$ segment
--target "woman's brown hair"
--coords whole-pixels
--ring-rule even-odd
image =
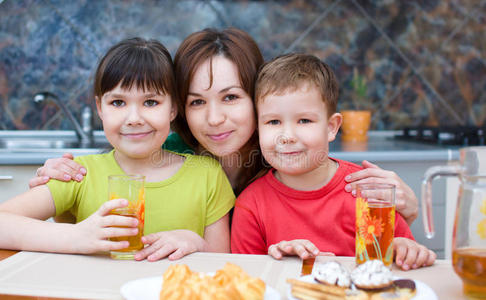
[[[216,56],[221,55],[233,62],[237,66],[239,77],[243,89],[253,100],[256,80],[259,67],[263,64],[264,60],[258,46],[251,36],[244,31],[234,28],[229,28],[224,30],[208,29],[193,33],[186,38],[179,47],[175,56],[174,64],[178,95],[177,103],[178,115],[173,124],[174,129],[190,147],[196,150],[201,147],[192,134],[188,126],[185,113],[185,108],[190,84],[196,71],[200,65]],[[241,150],[241,162],[245,171],[239,174],[234,193],[239,194],[262,167],[262,159],[259,151],[257,130]],[[210,86],[213,79],[211,73]]]

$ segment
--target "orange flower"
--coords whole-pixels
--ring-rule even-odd
[[[367,245],[372,243],[376,240],[374,239],[380,237],[384,230],[384,226],[380,219],[381,218],[377,219],[373,215],[373,218],[370,217],[366,218],[364,226],[360,228],[360,235],[364,238]]]
[[[366,218],[368,218],[368,212],[369,214],[368,208],[368,204],[366,200],[360,197],[356,197],[356,227],[360,227],[364,226]]]

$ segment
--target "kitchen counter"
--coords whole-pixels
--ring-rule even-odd
[[[336,158],[354,162],[360,162],[365,159],[374,162],[405,161],[444,161],[457,160],[459,155],[458,152],[459,146],[445,146],[406,141],[394,139],[393,136],[399,132],[393,131],[373,131],[369,133],[369,141],[364,143],[358,143],[352,142],[348,143],[340,141],[340,136],[333,142],[330,143],[330,156]],[[107,150],[96,148],[34,148],[8,149],[0,148],[0,165],[40,165],[44,163],[46,159],[59,157],[64,153],[69,152],[76,156],[100,153]],[[47,134],[49,138],[58,137],[61,139],[76,139],[73,131],[42,131],[43,136]],[[39,131],[0,131],[0,139],[19,134],[26,137],[35,136]],[[95,139],[99,141],[106,141],[102,131],[96,131],[94,134]]]

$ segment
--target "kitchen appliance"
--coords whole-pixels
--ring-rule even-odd
[[[437,127],[427,126],[419,126],[415,127],[405,127],[402,131],[402,133],[395,136],[396,139],[411,141],[424,142],[434,144],[445,145],[478,146],[486,145],[486,127],[472,126],[441,126]]]
[[[473,299],[486,299],[486,147],[468,147],[460,149],[459,165],[435,166],[430,168],[425,172],[422,184],[422,203],[424,227],[427,237],[432,238],[434,234],[434,228],[432,210],[432,195],[431,188],[432,180],[438,176],[458,176],[460,180],[459,193],[456,208],[452,242],[452,263],[455,271],[462,280],[464,292],[467,296]]]

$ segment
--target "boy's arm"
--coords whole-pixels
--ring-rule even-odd
[[[266,244],[262,233],[261,232],[259,223],[255,215],[255,212],[246,204],[250,201],[245,201],[245,194],[241,194],[237,200],[234,210],[231,231],[231,253],[256,254],[267,254]]]

